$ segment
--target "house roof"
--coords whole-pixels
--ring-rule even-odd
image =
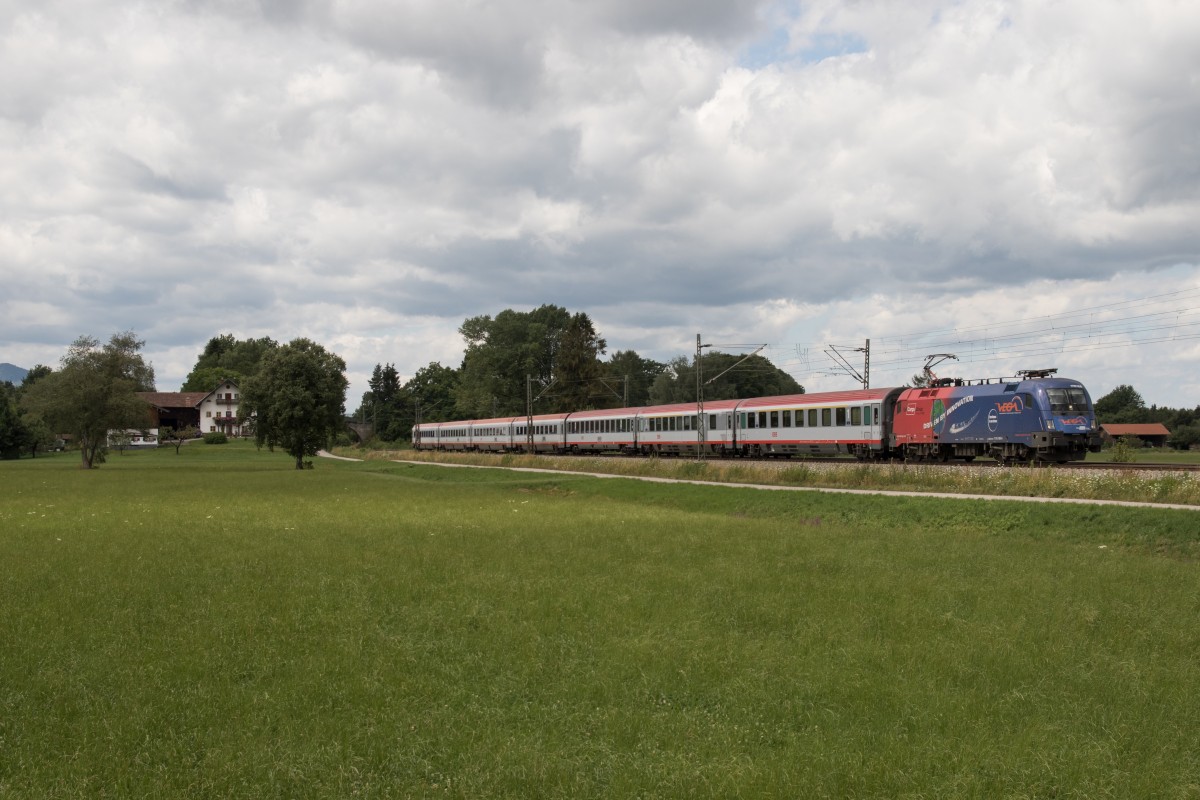
[[[208,392],[137,392],[138,396],[143,398],[151,405],[161,409],[176,408],[196,408],[210,393]]]
[[[1111,436],[1169,436],[1170,432],[1162,423],[1153,423],[1151,424],[1103,424],[1099,427]]]

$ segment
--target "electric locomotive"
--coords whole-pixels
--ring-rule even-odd
[[[958,459],[969,461],[977,457],[991,457],[1003,463],[1038,462],[1063,463],[1084,458],[1088,452],[1099,452],[1101,441],[1091,402],[1085,387],[1076,380],[1053,377],[1058,370],[1022,370],[1017,377],[971,381],[956,379],[934,379],[929,386],[904,390],[896,400],[891,437],[893,454],[909,459],[949,460]]]

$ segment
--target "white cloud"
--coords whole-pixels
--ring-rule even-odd
[[[339,343],[355,377],[386,361],[408,375],[432,359],[456,364],[457,326],[468,316],[553,303],[589,313],[611,345],[661,359],[689,351],[698,329],[727,341],[774,341],[773,352],[804,368],[787,336],[853,341],[989,313],[1022,316],[1048,302],[1083,303],[1085,295],[1152,294],[1157,276],[1192,278],[1200,261],[1200,91],[1200,11],[1192,4],[1014,0],[749,2],[529,0],[501,7],[462,2],[342,0],[295,2],[88,3],[54,0],[0,15],[0,254],[0,359],[9,361],[136,325],[164,356],[160,385],[182,381],[179,352],[228,330]],[[1194,385],[1178,377],[1190,348],[1157,343],[1112,350],[1102,362],[1160,385],[1164,403],[1195,404]],[[1092,352],[1076,357],[1101,382],[1108,380]]]

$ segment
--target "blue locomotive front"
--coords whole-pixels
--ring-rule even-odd
[[[1079,381],[1052,377],[1055,370],[1028,370],[1016,377],[977,381],[939,380],[930,386],[907,390],[897,399],[894,426],[894,445],[907,457],[940,459],[990,457],[1002,462],[1063,462],[1083,459],[1087,453],[1100,450],[1100,439],[1089,394]]]

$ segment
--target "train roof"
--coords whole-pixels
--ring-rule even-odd
[[[833,405],[878,402],[884,400],[897,387],[888,387],[858,390],[812,393],[754,398],[739,401],[738,410],[743,410],[782,406],[790,406]]]
[[[490,418],[446,421],[436,422],[422,422],[419,426],[452,426],[475,425],[502,425],[526,421],[530,418],[523,415]],[[569,415],[566,413],[533,415],[533,422],[550,422],[563,420]]]
[[[569,416],[571,420],[605,417],[635,416],[645,410],[641,407],[626,407],[622,408],[600,409],[591,409],[571,412]]]
[[[695,402],[642,407],[637,413],[644,415],[683,415],[696,413],[699,405]],[[702,403],[705,413],[730,410],[734,408],[740,400],[707,400]]]

